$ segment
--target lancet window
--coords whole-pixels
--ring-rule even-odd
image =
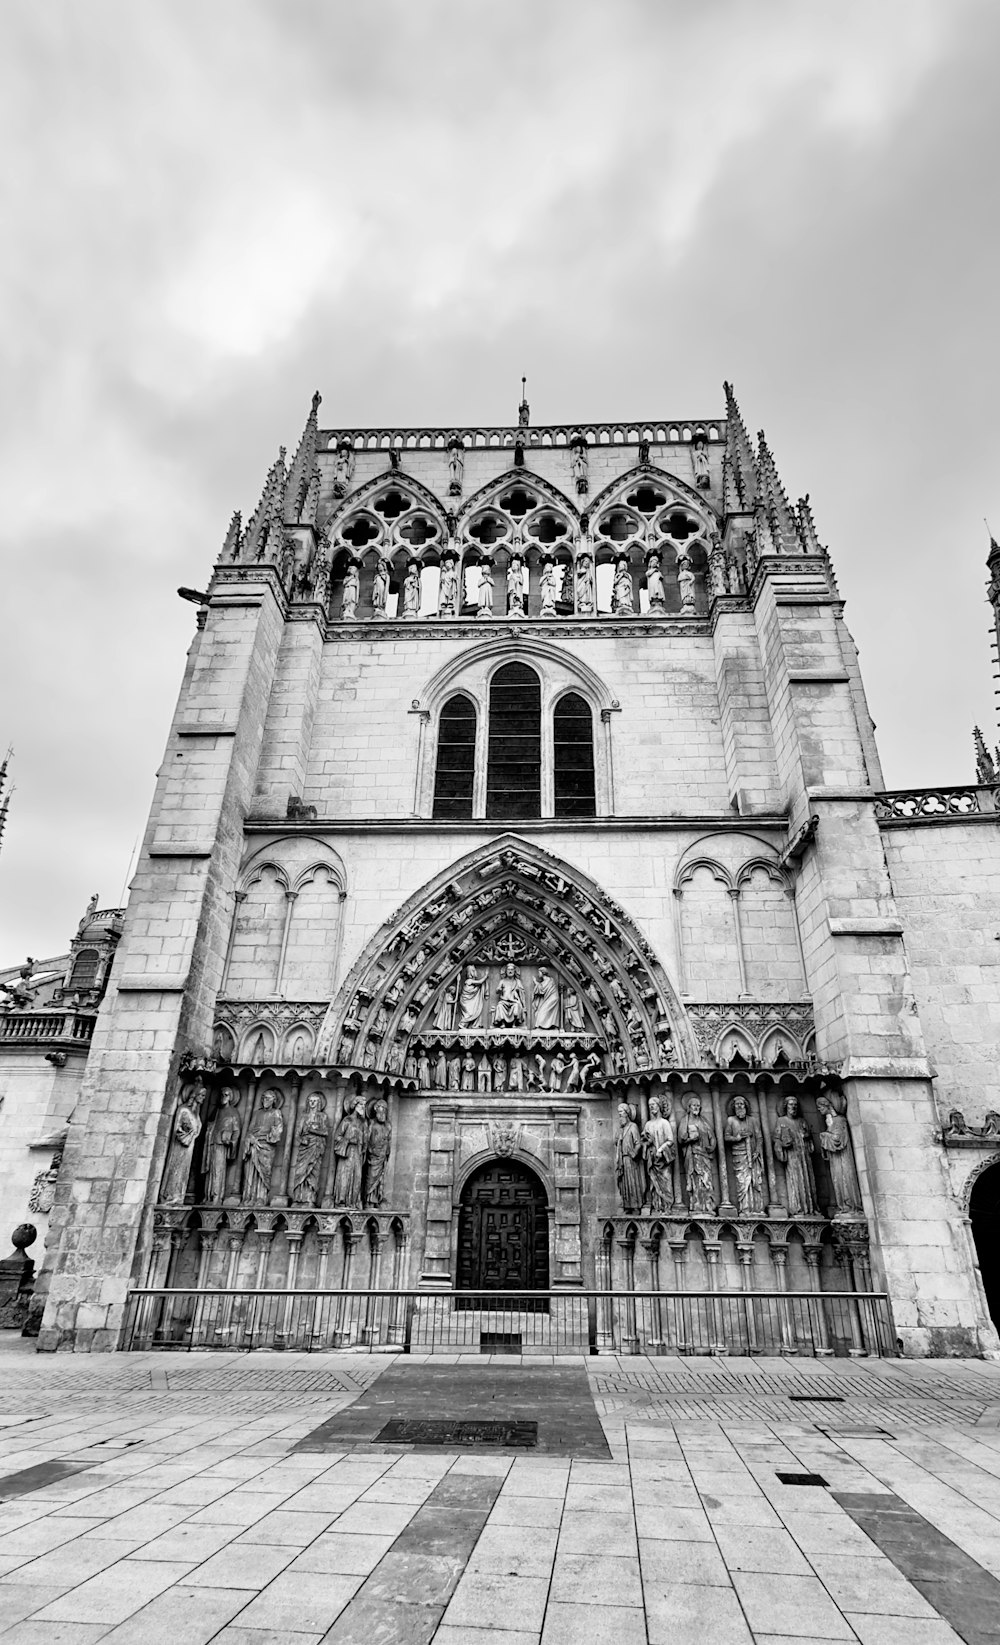
[[[473,815],[477,717],[475,706],[467,696],[458,694],[448,699],[442,708],[439,723],[433,813],[436,819],[453,820],[470,819]]]

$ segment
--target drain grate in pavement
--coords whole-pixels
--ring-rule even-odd
[[[790,1486],[826,1487],[829,1483],[819,1474],[799,1471],[793,1472],[776,1471],[776,1476],[780,1483]]]
[[[466,1448],[531,1448],[537,1445],[537,1421],[442,1421],[411,1419],[394,1419],[387,1423],[377,1435],[378,1443],[398,1443],[439,1447],[460,1446]]]

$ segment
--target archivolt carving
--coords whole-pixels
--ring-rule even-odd
[[[536,847],[510,835],[477,851],[426,887],[382,927],[352,971],[323,1024],[318,1054],[338,1063],[403,1075],[418,1056],[446,1059],[450,1090],[497,1090],[497,1061],[506,1084],[517,1065],[518,1088],[572,1089],[587,1062],[609,1073],[673,1065],[694,1047],[673,988],[650,947],[621,907],[582,875]]]

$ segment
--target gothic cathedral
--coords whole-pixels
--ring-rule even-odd
[[[997,1348],[1000,1258],[976,1246],[976,1187],[1000,1203],[1000,1077],[998,1073],[1000,882],[996,776],[965,788],[887,794],[843,601],[806,499],[791,505],[764,437],[751,442],[728,384],[724,416],[695,420],[533,427],[524,403],[517,427],[323,430],[317,395],[291,463],[281,451],[251,517],[234,516],[204,595],[127,911],[65,1144],[40,1282],[40,1349],[119,1347],[132,1293],[225,1293],[231,1324],[250,1293],[378,1292],[473,1299],[494,1292],[625,1295],[884,1296],[892,1352],[977,1355]],[[863,1315],[821,1310],[812,1352],[865,1352]],[[716,1312],[714,1351],[752,1352],[755,1312]],[[633,1317],[619,1346],[684,1352],[683,1317],[651,1343]],[[324,1347],[372,1338],[371,1314],[346,1310]],[[191,1317],[175,1311],[156,1341],[183,1341]],[[789,1312],[778,1351],[797,1347]]]

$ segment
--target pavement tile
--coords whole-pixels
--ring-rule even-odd
[[[315,1573],[300,1571],[293,1576],[286,1571],[274,1579],[256,1598],[252,1599],[241,1616],[241,1625],[250,1628],[266,1628],[324,1632],[329,1629],[361,1585],[363,1579],[360,1575]]]
[[[397,1503],[419,1505],[425,1501],[438,1487],[434,1480],[402,1477],[398,1479],[393,1474],[387,1474],[367,1488],[360,1499],[364,1503],[376,1502]]]
[[[45,1589],[35,1585],[13,1582],[0,1585],[0,1634],[41,1610],[51,1601],[55,1601],[60,1595],[60,1589]]]
[[[501,1576],[488,1572],[467,1572],[461,1579],[444,1616],[449,1626],[461,1625],[483,1629],[541,1631],[549,1585],[547,1578]]]
[[[675,1509],[661,1509],[637,1504],[635,1510],[635,1520],[638,1536],[642,1538],[703,1541],[714,1542],[713,1529],[707,1514],[701,1510]]]
[[[366,1595],[359,1595],[346,1609],[335,1624],[323,1637],[323,1645],[428,1645],[436,1636],[442,1612],[440,1607],[400,1603]],[[488,1635],[482,1634],[482,1645],[488,1645]]]
[[[99,1638],[107,1636],[107,1629],[104,1624],[37,1622],[31,1619],[18,1623],[3,1632],[3,1638],[7,1645],[93,1645]]]
[[[559,1526],[564,1510],[562,1497],[530,1497],[502,1492],[491,1512],[489,1521],[490,1525],[498,1524],[513,1525]]]
[[[551,1602],[547,1607],[540,1645],[646,1645],[646,1628],[641,1610],[615,1605]],[[504,1635],[504,1645],[513,1636]],[[435,1641],[435,1645],[443,1638],[440,1632]]]
[[[698,1586],[691,1584],[676,1584],[669,1588],[662,1587],[646,1597],[646,1620],[649,1645],[753,1645],[753,1639],[736,1596],[731,1589]]]
[[[511,1456],[463,1454],[458,1456],[449,1471],[454,1475],[470,1474],[506,1477],[512,1468],[514,1460]]]
[[[639,1543],[643,1590],[648,1597],[651,1589],[682,1583],[727,1587],[731,1586],[729,1574],[719,1550],[711,1543],[695,1541],[643,1540]]]
[[[417,1511],[416,1506],[408,1504],[366,1503],[357,1502],[336,1519],[336,1528],[339,1533],[359,1532],[364,1534],[398,1532],[404,1530]]]
[[[177,1510],[185,1513],[191,1523],[251,1525],[283,1505],[288,1499],[284,1493],[266,1493],[239,1489],[231,1492],[226,1496],[195,1511],[189,1507],[185,1510]]]
[[[161,1595],[103,1637],[113,1645],[205,1645],[247,1604],[246,1591],[234,1590],[191,1588],[182,1584]]]
[[[856,1611],[866,1614],[884,1614],[896,1616],[933,1617],[937,1614],[931,1605],[888,1559],[876,1560],[860,1559],[852,1555],[828,1555],[815,1553],[810,1557],[813,1567],[837,1605],[844,1611]]]
[[[190,1563],[146,1562],[127,1556],[113,1566],[81,1584],[38,1611],[38,1620],[96,1622],[103,1621],[108,1628],[126,1619],[183,1578],[191,1568]]]
[[[807,1636],[811,1633],[828,1639],[850,1638],[851,1629],[817,1577],[735,1571],[732,1580],[751,1628],[758,1631],[797,1633]]]
[[[419,1606],[438,1606],[443,1610],[455,1589],[463,1570],[464,1560],[461,1555],[440,1553],[436,1554],[390,1551],[381,1560],[363,1585],[366,1600],[372,1598]]]
[[[328,1512],[291,1512],[282,1508],[272,1512],[238,1535],[238,1542],[246,1544],[286,1545],[303,1549],[331,1525],[338,1515]]]
[[[568,1475],[563,1473],[540,1472],[533,1475],[525,1471],[519,1471],[515,1468],[508,1474],[501,1493],[502,1498],[513,1495],[538,1498],[549,1498],[561,1500],[565,1497],[568,1483]]]
[[[115,1564],[125,1556],[127,1549],[119,1542],[103,1542],[82,1538],[71,1544],[57,1549],[19,1566],[14,1580],[18,1583],[30,1583],[66,1591]]]
[[[239,1528],[228,1524],[216,1526],[183,1522],[141,1545],[139,1556],[144,1560],[192,1561],[196,1563],[207,1559],[239,1535]]]
[[[29,1558],[44,1554],[67,1543],[80,1536],[82,1532],[79,1524],[55,1518],[45,1518],[28,1523],[0,1537],[0,1556],[5,1557],[23,1556]]]
[[[185,1578],[185,1584],[194,1587],[214,1587],[260,1591],[275,1577],[292,1564],[296,1557],[295,1547],[254,1544],[230,1544],[207,1558]]]
[[[482,1530],[486,1516],[485,1509],[461,1504],[439,1507],[427,1503],[418,1510],[408,1524],[396,1537],[394,1546],[397,1551],[411,1551],[423,1553],[462,1552],[466,1555],[470,1552]],[[339,1533],[341,1522],[337,1521],[329,1535]]]
[[[638,1558],[628,1556],[602,1556],[565,1554],[559,1552],[552,1573],[551,1600],[558,1602],[585,1604],[590,1603],[623,1607],[641,1607],[643,1602]]]
[[[317,1512],[340,1513],[353,1504],[371,1486],[347,1485],[337,1486],[320,1482],[307,1486],[288,1497],[275,1502],[274,1507],[279,1505],[291,1512]]]
[[[810,1565],[789,1531],[742,1525],[716,1525],[714,1531],[723,1558],[728,1569],[749,1571],[807,1575],[812,1574]]]
[[[320,1537],[302,1552],[296,1555],[288,1567],[290,1572],[302,1570],[331,1574],[351,1574],[368,1575],[392,1546],[395,1539],[390,1535],[339,1534],[333,1529]],[[287,1549],[281,1551],[290,1555],[293,1550]]]
[[[638,1551],[634,1516],[617,1513],[604,1515],[587,1511],[565,1511],[561,1520],[558,1545],[560,1554],[636,1555]]]
[[[494,1526],[488,1523],[476,1542],[467,1568],[517,1576],[549,1576],[556,1552],[557,1530],[552,1528],[507,1526],[503,1525]]]
[[[483,1629],[441,1625],[433,1637],[434,1645],[487,1645],[489,1635]],[[540,1635],[536,1632],[505,1630],[502,1635],[503,1645],[538,1645]]]
[[[566,1494],[566,1506],[568,1510],[592,1510],[623,1513],[631,1512],[633,1505],[632,1493],[629,1487],[581,1483],[571,1478]]]
[[[965,1645],[958,1633],[942,1618],[930,1619],[907,1617],[894,1618],[882,1615],[868,1615],[851,1611],[846,1618],[862,1645]]]
[[[230,1624],[215,1635],[212,1645],[319,1645],[323,1635],[314,1631],[310,1632],[284,1629],[273,1630],[269,1629],[246,1628],[237,1624]]]
[[[829,1554],[849,1553],[857,1557],[881,1557],[882,1551],[847,1514],[790,1514],[785,1518],[788,1531],[800,1548],[810,1556],[814,1553]]]

